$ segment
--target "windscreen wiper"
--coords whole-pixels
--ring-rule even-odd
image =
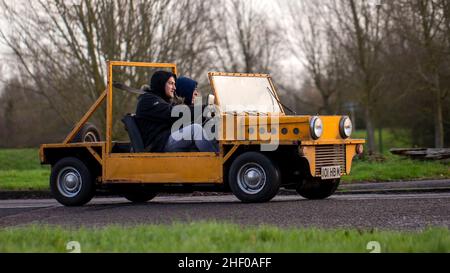
[[[268,86],[267,88],[272,97],[273,98],[282,106],[291,112],[295,115],[297,115],[297,113],[296,112],[292,110],[281,102],[276,96],[274,93],[273,89],[272,91]]]

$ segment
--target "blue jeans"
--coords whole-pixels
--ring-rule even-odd
[[[165,152],[182,152],[191,151],[192,149],[196,149],[200,152],[219,152],[217,141],[213,140],[209,140],[205,139],[205,133],[201,125],[197,124],[192,124],[177,131],[172,133],[169,137],[164,149]]]

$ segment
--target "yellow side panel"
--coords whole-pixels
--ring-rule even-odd
[[[185,154],[179,155],[166,153],[164,154],[146,154],[138,155],[116,154],[106,157],[104,168],[104,183],[122,182],[141,183],[223,183],[222,157],[213,153],[199,153],[187,155]]]

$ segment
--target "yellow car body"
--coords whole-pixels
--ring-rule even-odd
[[[176,75],[177,69],[175,64],[122,62],[110,61],[108,65],[108,87],[62,143],[40,145],[40,163],[55,166],[61,159],[69,157],[77,158],[86,165],[91,173],[95,188],[117,184],[122,185],[203,185],[223,185],[226,189],[228,171],[233,161],[243,153],[251,151],[259,152],[270,158],[279,168],[282,179],[294,179],[295,175],[304,178],[324,178],[323,168],[338,166],[339,174],[333,174],[334,178],[350,174],[353,157],[362,151],[363,140],[342,137],[340,124],[343,116],[319,116],[323,124],[323,132],[320,138],[314,139],[311,133],[311,122],[314,116],[287,115],[281,105],[277,105],[281,111],[274,114],[223,112],[219,111],[218,127],[219,143],[219,153],[188,152],[178,153],[134,153],[115,150],[115,146],[123,143],[115,142],[112,138],[113,67],[118,66],[127,66],[171,69]],[[106,140],[99,142],[70,143],[74,136],[104,101],[106,101]],[[276,97],[272,102],[279,102],[269,74],[209,73],[211,87],[216,99],[216,103],[220,109],[221,96],[218,92],[214,78],[223,76],[230,80],[244,78],[263,79],[268,81]],[[278,148],[268,151],[260,151],[261,145],[272,143],[275,139]],[[81,180],[75,171],[70,177],[70,172],[66,174],[65,183]],[[287,180],[281,182],[280,186],[296,184]],[[76,202],[72,203],[62,201],[68,205],[81,205],[86,202]],[[225,130],[233,122],[235,130]],[[57,178],[64,174],[54,174]]]

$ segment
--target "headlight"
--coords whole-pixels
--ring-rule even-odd
[[[316,140],[320,138],[322,136],[323,130],[323,123],[320,117],[316,116],[312,118],[310,124],[310,129],[312,138]]]
[[[351,136],[353,128],[352,122],[349,117],[345,116],[341,118],[340,123],[340,133],[342,138],[348,138]]]

